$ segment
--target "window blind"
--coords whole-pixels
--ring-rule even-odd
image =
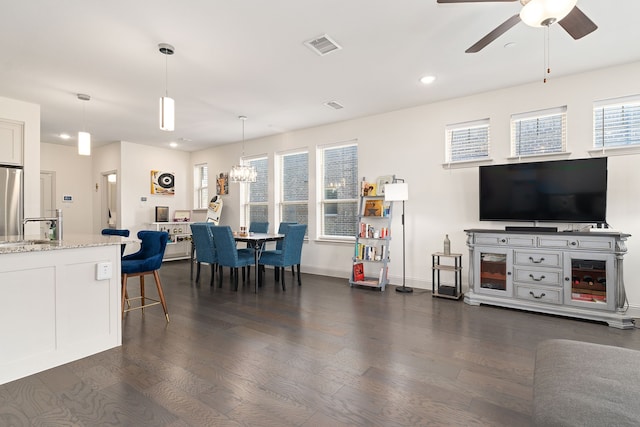
[[[566,151],[566,106],[556,108],[530,112],[514,115],[511,118],[511,155],[515,157],[544,154],[553,153],[561,153]]]
[[[447,156],[446,161],[449,163],[474,160],[489,158],[489,140],[490,136],[489,127],[489,119],[486,119],[477,121],[462,123],[447,126],[446,129]]]
[[[599,148],[616,147],[634,145],[640,145],[640,96],[634,96],[632,97],[618,98],[594,103],[594,148]]]

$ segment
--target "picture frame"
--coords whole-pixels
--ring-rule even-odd
[[[394,175],[385,175],[377,178],[376,184],[377,190],[377,195],[383,196],[385,194],[384,191],[385,184],[389,183],[393,183],[394,179]]]
[[[176,210],[174,213],[174,222],[189,222],[190,220],[191,211],[187,210]]]
[[[228,173],[224,172],[220,172],[216,178],[216,195],[228,195],[229,193],[228,182]]]
[[[169,220],[169,207],[167,206],[155,206],[155,222],[168,222]]]
[[[151,170],[151,183],[150,193],[157,195],[164,195],[173,196],[175,193],[175,174],[172,172],[166,172],[158,170]]]

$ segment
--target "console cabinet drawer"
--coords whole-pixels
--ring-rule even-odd
[[[603,250],[610,251],[615,249],[615,239],[603,237],[598,238],[562,236],[557,237],[553,236],[545,237],[542,236],[538,238],[538,247],[558,248],[576,250]]]
[[[539,285],[562,286],[562,270],[558,269],[557,270],[551,269],[530,269],[516,267],[514,270],[514,282],[526,283]]]
[[[532,247],[536,247],[536,237],[531,235],[515,235],[493,234],[479,234],[474,236],[474,241],[476,245],[505,246]]]
[[[542,287],[526,286],[516,285],[516,297],[520,299],[556,304],[562,304],[562,294],[560,289]]]
[[[514,250],[514,261],[515,265],[549,267],[556,267],[560,268],[563,265],[561,252],[537,252]]]

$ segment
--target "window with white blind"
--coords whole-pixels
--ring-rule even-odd
[[[447,125],[446,130],[446,162],[450,163],[489,159],[489,139],[490,135],[489,128],[489,119],[482,119],[484,120]]]
[[[278,185],[279,222],[292,222],[302,224],[308,224],[309,179],[308,175],[309,171],[309,153],[305,151],[281,154],[275,157],[279,171],[280,177]]]
[[[207,208],[209,199],[208,198],[208,168],[207,164],[199,164],[194,166],[194,209],[200,209]]]
[[[513,115],[511,117],[511,156],[517,157],[566,152],[566,106],[562,107],[536,111]]]
[[[627,97],[600,101],[594,103],[594,148],[602,148],[640,145],[640,96],[631,96]]]
[[[257,175],[257,179],[255,183],[250,183],[246,184],[248,187],[245,193],[245,223],[248,227],[251,222],[268,222],[268,160],[267,157],[255,158],[241,162],[247,164],[256,168]]]
[[[360,187],[358,176],[358,148],[357,143],[351,143],[318,147],[317,156],[318,165],[317,169],[319,188],[319,211],[317,216],[319,221],[319,233],[324,238],[342,238],[355,236],[357,226],[358,202]]]

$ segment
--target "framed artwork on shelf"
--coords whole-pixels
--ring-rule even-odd
[[[188,210],[176,210],[174,213],[174,222],[189,222],[190,220],[190,211]]]
[[[393,183],[394,176],[392,175],[384,175],[386,176],[381,176],[377,178],[377,183],[376,181],[377,189],[377,195],[381,196],[385,194],[384,192],[385,184],[392,183]]]
[[[155,222],[168,222],[169,220],[169,207],[167,206],[156,206],[155,209]]]

